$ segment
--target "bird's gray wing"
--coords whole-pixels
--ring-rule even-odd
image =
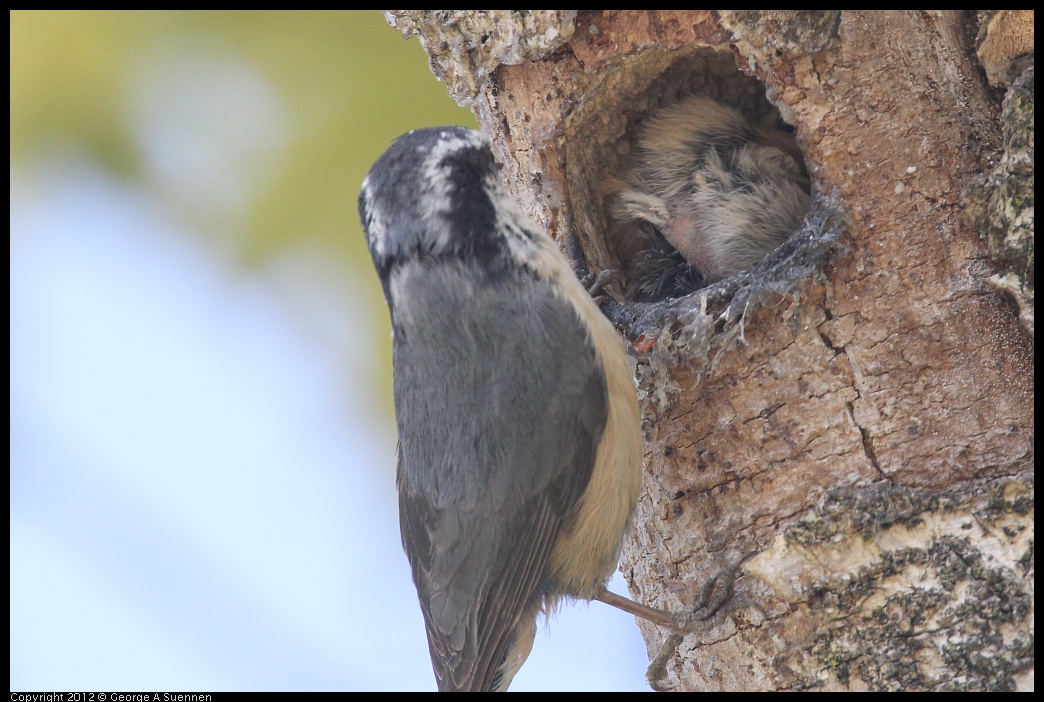
[[[522,620],[535,616],[544,596],[554,591],[545,577],[546,562],[563,523],[570,519],[590,477],[607,414],[606,382],[587,331],[571,305],[554,294],[548,283],[508,273],[476,290],[466,288],[472,280],[447,264],[446,271],[429,264],[420,272],[405,275],[398,283],[410,286],[408,307],[394,309],[396,405],[400,437],[399,486],[402,537],[422,605],[432,658],[441,689],[489,690],[504,684],[500,667],[513,646]]]

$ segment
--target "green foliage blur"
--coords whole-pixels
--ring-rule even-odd
[[[359,233],[355,204],[358,188],[370,164],[396,136],[412,128],[440,124],[476,125],[470,112],[457,106],[429,71],[425,54],[416,40],[406,41],[375,11],[116,11],[11,11],[11,150],[13,163],[23,162],[50,142],[72,140],[118,174],[131,179],[141,175],[141,159],[131,134],[125,104],[128,79],[143,57],[172,38],[190,37],[240,55],[274,86],[289,109],[291,141],[287,156],[272,165],[255,197],[247,232],[231,232],[245,263],[267,258],[300,237],[320,239],[323,247],[352,262],[365,252]]]
[[[20,172],[57,150],[78,152],[163,206],[180,230],[199,233],[210,248],[246,271],[273,263],[283,255],[305,250],[346,281],[347,304],[366,306],[379,326],[387,330],[387,313],[358,222],[356,194],[369,167],[395,137],[411,129],[442,124],[476,126],[471,112],[457,106],[428,69],[427,57],[417,40],[407,41],[376,11],[11,11],[11,169]],[[244,174],[243,201],[223,203],[220,191],[209,204],[195,192],[181,192],[150,169],[143,143],[180,123],[169,113],[183,107],[204,131],[211,117],[217,124],[215,139],[235,140],[235,118],[254,115],[252,103],[236,101],[234,80],[222,94],[221,70],[225,63],[241,67],[274,98],[279,119],[278,142],[269,151],[248,140],[238,165]],[[197,73],[188,72],[187,96],[163,102],[167,83],[150,86],[159,96],[148,96],[151,67],[159,63],[176,86],[179,66],[196,63]],[[390,380],[390,342],[385,332],[377,340],[359,339],[360,344],[374,344],[369,355],[377,375],[362,370],[357,377]],[[192,93],[192,80],[213,83],[199,95]],[[142,95],[160,107],[143,113]],[[209,110],[227,110],[227,115],[208,114]],[[373,387],[379,397],[391,394]]]

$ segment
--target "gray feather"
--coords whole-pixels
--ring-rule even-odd
[[[522,618],[535,616],[542,603],[546,562],[560,529],[567,524],[588,481],[607,414],[606,384],[586,330],[571,305],[554,294],[550,285],[515,270],[490,280],[467,270],[467,262],[427,260],[424,266],[404,264],[393,275],[395,393],[400,444],[399,486],[403,543],[412,564],[439,683],[458,689],[490,689]]]

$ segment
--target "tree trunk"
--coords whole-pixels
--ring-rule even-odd
[[[388,19],[406,34],[420,33],[436,71],[459,102],[472,105],[522,209],[561,242],[581,273],[620,268],[624,254],[608,239],[603,184],[626,164],[637,124],[652,111],[689,94],[704,94],[752,111],[771,103],[794,129],[813,182],[814,203],[804,228],[753,273],[656,304],[626,302],[617,283],[606,311],[633,345],[646,440],[645,485],[621,564],[636,600],[671,610],[694,608],[704,583],[752,551],[732,602],[702,630],[665,651],[662,686],[681,690],[1026,689],[1033,680],[1032,15],[1029,46],[1008,47],[1027,17],[949,12],[425,12],[394,12]],[[640,621],[652,658],[670,633]]]

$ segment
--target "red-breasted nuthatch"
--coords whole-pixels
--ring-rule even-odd
[[[455,127],[416,130],[399,138],[376,162],[363,183],[358,209],[389,307],[393,326],[394,392],[399,441],[397,478],[402,539],[420,601],[439,690],[505,690],[530,652],[538,613],[547,612],[562,598],[623,600],[606,592],[640,488],[643,449],[633,374],[620,337],[584,289],[551,238],[519,212],[504,188],[488,144],[477,132]]]
[[[610,235],[622,257],[630,298],[653,299],[691,292],[685,286],[701,287],[748,269],[797,230],[810,206],[810,180],[794,135],[775,119],[771,125],[753,122],[737,109],[701,96],[690,96],[649,116],[642,124],[628,171],[608,184]],[[678,287],[672,277],[685,275],[667,260],[676,250],[697,276]]]

